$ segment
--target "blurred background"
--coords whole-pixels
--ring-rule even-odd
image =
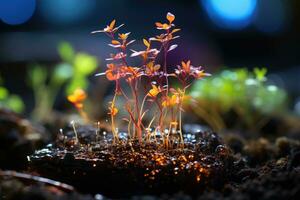
[[[122,23],[126,25],[121,31],[132,32],[131,37],[140,40],[145,37],[150,37],[158,33],[154,26],[155,22],[164,20],[167,12],[171,12],[176,15],[175,24],[183,30],[179,33],[181,37],[176,42],[180,47],[170,54],[170,64],[174,65],[183,60],[190,59],[196,65],[203,65],[208,72],[213,73],[224,67],[236,68],[245,67],[251,69],[255,67],[266,67],[268,71],[268,76],[275,81],[277,85],[288,90],[291,98],[290,108],[300,110],[300,86],[299,82],[300,76],[300,62],[299,58],[300,46],[300,14],[298,10],[300,4],[298,0],[208,0],[75,0],[1,0],[0,5],[0,72],[5,81],[5,87],[23,97],[27,103],[26,109],[30,109],[32,95],[27,91],[25,74],[29,66],[35,63],[41,63],[50,68],[61,60],[57,50],[58,44],[62,41],[68,41],[76,51],[83,51],[95,56],[100,60],[98,71],[103,71],[105,67],[105,58],[111,53],[111,48],[107,46],[108,41],[105,35],[91,35],[90,31],[103,29],[112,19],[116,19],[118,24]],[[131,47],[141,49],[141,43],[136,43]]]

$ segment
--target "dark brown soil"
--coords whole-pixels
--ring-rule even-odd
[[[82,195],[74,191],[73,187],[65,184],[59,183],[59,182],[31,175],[22,173],[18,173],[11,171],[0,171],[0,199],[7,200],[49,200],[53,199],[58,200],[93,200],[94,198],[90,195]]]
[[[56,142],[38,151],[30,157],[30,173],[37,174],[73,185],[77,191],[88,194],[82,195],[74,190],[69,191],[47,184],[39,182],[25,181],[15,177],[6,178],[0,177],[0,199],[53,199],[57,200],[70,199],[90,200],[118,198],[123,199],[230,199],[274,200],[279,199],[299,199],[300,193],[300,144],[298,132],[277,135],[267,134],[265,138],[247,133],[223,134],[222,138],[216,134],[208,131],[194,131],[202,127],[195,125],[185,129],[185,148],[177,148],[175,144],[167,149],[163,148],[161,144],[152,142],[140,145],[137,141],[128,142],[126,134],[121,132],[122,141],[117,145],[113,145],[111,137],[107,133],[96,136],[94,127],[77,127],[80,145],[75,145],[74,134],[71,127],[65,130],[64,136],[58,135]],[[20,123],[23,119],[8,112],[0,116],[1,121],[0,142],[0,168],[14,168],[18,166],[24,169],[26,156],[38,146],[29,139],[30,132]],[[30,148],[23,148],[18,151],[13,150],[25,141],[30,141]]]
[[[185,133],[186,142],[185,149],[176,148],[167,150],[154,143],[140,146],[136,141],[131,144],[125,142],[120,145],[111,145],[111,139],[106,135],[106,142],[101,144],[104,138],[95,138],[95,132],[93,128],[82,127],[78,129],[80,142],[84,148],[73,147],[72,139],[75,134],[71,131],[65,134],[69,138],[58,142],[56,146],[49,146],[47,150],[40,151],[31,157],[31,164],[32,168],[44,175],[71,183],[80,191],[93,193],[98,192],[108,197],[116,197],[132,199],[251,199],[297,199],[300,191],[300,141],[294,138],[278,137],[245,139],[245,136],[238,134],[229,134],[223,135],[224,141],[216,134],[208,131],[204,132],[194,131],[200,126],[189,126]],[[181,162],[179,156],[188,157],[193,154],[193,161],[198,161],[205,170],[202,174],[199,182],[195,181],[195,171],[185,169],[189,162]],[[162,166],[157,164],[155,159],[151,159],[153,155],[161,155],[167,164]],[[146,175],[153,166],[160,171],[152,176]],[[175,175],[174,170],[180,163],[186,167]],[[172,164],[171,160],[175,158],[176,164]],[[92,141],[91,146],[85,146]]]
[[[161,144],[161,139],[157,137],[157,142],[147,142],[142,144],[135,140],[128,140],[125,133],[120,133],[122,139],[115,145],[108,136],[101,135],[97,140],[90,135],[95,135],[95,131],[91,131],[91,127],[76,130],[80,136],[80,146],[74,145],[74,138],[69,138],[55,145],[48,145],[48,147],[37,152],[30,157],[30,170],[47,177],[66,182],[75,186],[79,191],[91,193],[100,193],[112,197],[128,197],[133,195],[150,194],[159,195],[165,193],[175,193],[178,191],[183,191],[191,195],[195,195],[209,188],[221,189],[234,170],[233,165],[234,159],[230,151],[224,144],[217,134],[210,132],[196,132],[184,134],[185,142],[184,149],[175,144],[171,147],[167,148]],[[88,145],[84,143],[91,138]]]

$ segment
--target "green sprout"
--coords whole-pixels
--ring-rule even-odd
[[[235,125],[242,125],[252,129],[259,130],[262,125],[267,122],[268,116],[276,115],[285,111],[286,109],[286,105],[287,95],[285,91],[273,84],[268,84],[266,76],[267,70],[266,68],[255,68],[252,72],[246,69],[228,70],[222,70],[219,74],[196,83],[191,91],[191,95],[193,98],[192,108],[198,116],[215,130],[219,131],[233,124],[226,123],[226,115],[233,112],[238,116],[238,121]]]
[[[72,93],[75,89],[80,88],[87,89],[89,83],[88,78],[96,69],[98,65],[98,61],[97,58],[86,53],[80,52],[76,52],[71,45],[67,42],[63,42],[58,45],[58,52],[62,60],[62,62],[56,65],[52,71],[48,70],[45,66],[37,65],[32,66],[28,74],[28,82],[34,92],[35,106],[34,110],[32,114],[33,119],[37,121],[47,121],[47,116],[50,116],[45,113],[51,113],[56,99],[58,95],[62,88],[64,88],[66,96]]]
[[[3,80],[0,76],[0,108],[7,108],[14,111],[14,112],[21,113],[24,111],[25,107],[23,100],[17,95],[13,94],[10,94],[9,90],[3,86]]]

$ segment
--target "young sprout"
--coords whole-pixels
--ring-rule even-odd
[[[100,127],[100,121],[99,121],[96,123],[97,127],[96,132],[96,136],[98,136],[100,132],[101,128]]]
[[[258,68],[254,68],[254,73],[256,77],[257,80],[262,81],[266,81],[266,77],[267,69],[265,68],[260,68],[262,69]]]
[[[79,140],[77,131],[75,126],[75,122],[73,121],[71,121],[70,124],[72,125],[75,136],[75,145],[79,144]]]
[[[89,119],[86,113],[83,109],[83,103],[87,97],[85,91],[79,88],[78,88],[71,94],[67,97],[68,101],[69,101],[76,107],[79,112],[81,116],[84,120],[85,122],[89,122]]]
[[[63,132],[63,129],[59,129],[59,132],[56,139],[58,143],[61,143],[59,144],[65,145],[65,136]]]
[[[142,39],[145,49],[139,51],[131,49],[130,57],[136,57],[141,59],[141,63],[136,66],[131,66],[128,61],[128,45],[136,40],[128,40],[131,33],[117,33],[119,28],[124,25],[115,27],[116,21],[114,20],[102,30],[91,32],[94,33],[103,32],[109,37],[111,43],[109,44],[115,51],[107,60],[108,62],[106,71],[98,74],[98,76],[105,75],[108,80],[115,82],[115,93],[113,99],[110,103],[108,114],[111,116],[111,127],[115,142],[118,141],[118,135],[115,123],[115,118],[119,111],[115,104],[116,98],[122,98],[126,101],[124,107],[128,114],[127,118],[123,118],[128,124],[128,134],[131,139],[137,139],[141,143],[145,141],[149,142],[152,136],[157,141],[156,134],[162,135],[162,144],[167,148],[174,145],[174,141],[169,141],[169,135],[179,133],[180,137],[180,143],[183,147],[183,140],[181,126],[181,115],[183,101],[187,98],[185,94],[186,90],[195,79],[199,79],[211,75],[203,71],[202,67],[196,67],[192,66],[190,61],[182,62],[172,74],[168,68],[167,56],[169,52],[177,48],[178,44],[172,44],[173,40],[180,37],[174,34],[181,30],[174,28],[175,15],[169,12],[166,16],[166,22],[155,22],[156,29],[163,32],[156,36]],[[177,79],[181,84],[182,88],[174,90],[168,80],[172,78]],[[161,53],[163,59],[162,63],[158,63],[158,57]],[[158,48],[153,46],[154,42],[158,43]],[[148,125],[144,125],[147,118],[148,120]],[[125,85],[130,89],[124,90]]]
[[[118,141],[118,133],[117,128],[116,128],[114,119],[118,112],[118,110],[115,105],[116,95],[118,93],[115,93],[114,97],[112,101],[111,103],[110,101],[109,112],[108,114],[111,116],[111,127],[114,138],[113,142],[114,140],[114,142]]]
[[[213,77],[205,79],[204,81],[197,81],[194,85],[190,93],[193,98],[193,101],[190,105],[192,109],[191,110],[203,121],[210,126],[213,130],[218,131],[234,126],[235,127],[245,127],[253,132],[261,131],[261,127],[266,124],[270,118],[286,111],[286,102],[287,98],[285,90],[267,82],[266,74],[268,69],[264,68],[256,68],[252,71],[242,68],[238,69],[232,70],[227,69],[223,70],[218,74]],[[228,113],[235,113],[238,117],[234,124],[228,119],[227,121]],[[178,75],[182,78],[184,75]],[[184,71],[182,67],[180,70]],[[198,77],[203,73],[202,71]]]
[[[93,30],[92,34],[102,32],[106,33],[111,34],[115,33],[118,29],[124,25],[125,24],[122,24],[117,27],[115,27],[116,21],[117,20],[113,20],[108,26],[107,24],[107,27],[102,30],[94,31]]]

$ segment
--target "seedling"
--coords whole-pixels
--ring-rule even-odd
[[[83,103],[87,96],[84,90],[77,88],[73,93],[68,96],[68,100],[76,107],[81,116],[84,120],[85,122],[89,122],[90,121],[86,113],[83,108]]]
[[[172,66],[168,66],[167,58],[169,53],[177,47],[177,44],[172,44],[175,39],[180,37],[176,35],[180,29],[176,28],[174,23],[175,15],[167,12],[166,22],[155,22],[156,29],[163,32],[156,36],[141,40],[146,48],[139,51],[128,48],[136,40],[129,40],[130,32],[124,33],[117,32],[125,24],[117,25],[114,19],[107,27],[102,30],[94,31],[92,33],[105,33],[111,41],[108,45],[115,49],[115,53],[110,54],[110,57],[106,59],[108,62],[106,71],[96,75],[99,76],[106,76],[107,79],[115,83],[115,88],[113,98],[108,107],[111,124],[111,131],[114,138],[114,142],[118,142],[119,138],[116,122],[116,118],[119,114],[119,109],[116,104],[117,98],[123,98],[125,101],[123,109],[127,110],[127,115],[123,118],[128,124],[128,133],[130,138],[137,139],[140,143],[154,139],[159,135],[162,139],[162,144],[167,148],[175,143],[178,145],[183,145],[182,124],[183,101],[187,98],[186,91],[195,79],[201,79],[210,75],[203,70],[201,66],[197,67],[193,66],[190,61],[183,62],[172,72]],[[140,64],[137,66],[132,66],[129,61],[128,57],[136,57],[140,59]],[[171,83],[171,79],[177,80],[180,84],[180,88],[174,88]],[[176,134],[179,136],[177,141],[170,141],[170,136]],[[158,58],[161,55],[163,59],[162,63],[158,63]],[[145,122],[146,118],[150,119],[147,125]],[[125,90],[126,86],[129,88],[129,92]]]
[[[52,112],[55,101],[58,95],[62,88],[65,90],[65,94],[69,95],[74,92],[77,88],[81,88],[86,89],[89,83],[88,80],[88,76],[92,74],[98,66],[98,62],[97,58],[88,54],[80,52],[75,52],[73,48],[70,44],[66,42],[59,43],[58,50],[59,54],[62,60],[62,62],[56,65],[53,69],[53,71],[47,70],[45,66],[37,65],[32,66],[29,71],[28,76],[28,82],[33,90],[35,102],[35,107],[32,114],[33,119],[41,122],[47,121],[49,116]],[[82,110],[78,108],[79,104],[76,104],[77,109]],[[83,119],[87,120],[87,116]],[[85,115],[84,114],[81,110],[81,114]]]
[[[259,131],[260,127],[267,122],[269,117],[287,111],[286,105],[287,95],[285,90],[273,84],[268,83],[266,78],[267,68],[255,68],[253,72],[246,69],[228,70],[224,70],[213,77],[195,83],[190,93],[193,98],[190,105],[195,114],[198,116],[215,130],[218,131],[226,129],[228,125],[225,120],[225,116],[230,112],[234,112],[238,116],[237,125],[242,125],[246,126],[247,130]]]
[[[0,76],[0,108],[8,108],[14,111],[14,112],[21,113],[24,111],[25,107],[23,100],[17,95],[15,94],[11,94],[8,89],[4,86],[3,82],[4,82],[2,78]]]

